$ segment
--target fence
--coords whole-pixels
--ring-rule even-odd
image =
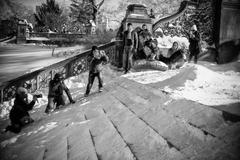
[[[15,93],[17,88],[20,86],[27,86],[25,85],[31,86],[30,91],[31,92],[35,92],[36,90],[48,87],[49,82],[57,72],[62,74],[64,79],[66,79],[70,77],[78,75],[88,70],[88,66],[87,57],[90,52],[90,50],[88,50],[75,56],[57,63],[39,70],[29,73],[17,78],[7,82],[0,86],[0,97],[1,103],[2,103],[11,99],[14,98]],[[110,62],[113,65],[119,65],[121,53],[122,42],[120,41],[114,41],[98,47],[100,48],[100,49],[105,51],[108,56],[109,56]]]
[[[68,34],[62,33],[56,33],[40,32],[30,32],[29,35],[29,37],[33,38],[34,37],[42,37],[51,38],[49,39],[54,38],[65,38],[69,39],[76,38],[84,38],[82,37],[86,34],[80,33],[66,33]]]

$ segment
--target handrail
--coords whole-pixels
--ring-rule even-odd
[[[177,12],[174,14],[170,16],[166,17],[163,18],[159,20],[155,23],[153,25],[153,29],[152,29],[154,33],[157,30],[161,24],[174,20],[182,16],[188,8],[188,6],[193,5],[193,6],[197,6],[198,4],[195,2],[187,1],[183,1],[183,3],[182,1],[179,9],[178,12]]]
[[[24,75],[9,81],[3,83],[0,87],[0,99],[1,103],[2,103],[11,99],[14,98],[15,92],[17,88],[17,87],[31,84],[30,92],[34,92],[39,89],[48,87],[49,81],[50,81],[56,73],[61,73],[64,79],[74,76],[78,75],[88,70],[88,66],[87,57],[90,52],[90,50],[86,51],[68,59],[59,62],[54,64]],[[99,49],[104,50],[109,57],[111,64],[116,65],[118,65],[119,61],[120,51],[122,41],[114,41],[109,43],[99,46]]]

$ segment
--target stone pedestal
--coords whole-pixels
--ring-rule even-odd
[[[132,4],[128,6],[126,13],[126,15],[122,23],[123,25],[123,30],[125,30],[127,29],[127,25],[128,23],[132,23],[133,24],[133,28],[139,27],[142,28],[142,25],[145,24],[146,24],[148,29],[152,34],[152,20],[148,14],[147,11],[146,7],[144,5],[136,4]]]
[[[18,23],[17,30],[17,43],[26,43],[27,39],[27,24],[21,21]]]
[[[223,0],[222,3],[221,11],[220,30],[220,39],[219,37],[220,44],[227,41],[233,40],[240,39],[240,30],[239,32],[240,26],[240,1],[238,0]]]

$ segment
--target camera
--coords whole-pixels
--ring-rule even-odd
[[[42,98],[42,94],[35,94],[34,96],[37,98]]]

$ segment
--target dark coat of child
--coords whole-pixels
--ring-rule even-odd
[[[56,109],[59,109],[59,106],[62,105],[64,106],[66,104],[65,102],[65,98],[63,94],[63,91],[65,91],[69,99],[70,103],[75,103],[75,102],[72,98],[72,97],[68,88],[63,81],[62,82],[61,76],[58,72],[54,77],[49,83],[48,103],[48,104],[46,108],[45,113],[48,113],[53,111],[54,109],[54,104],[56,104]]]
[[[94,82],[95,77],[99,78],[98,79],[99,85],[98,84],[99,90],[100,93],[102,90],[103,85],[103,81],[101,76],[101,72],[103,68],[103,63],[107,63],[109,60],[108,56],[106,55],[104,51],[100,51],[97,46],[93,46],[90,54],[87,59],[88,59],[89,65],[89,72],[88,83],[86,91],[85,96],[88,96],[92,87],[92,86]]]
[[[33,122],[33,120],[28,112],[28,111],[32,110],[34,106],[37,99],[37,97],[35,96],[33,96],[33,100],[29,103],[28,102],[28,94],[27,89],[23,88],[24,87],[19,87],[16,92],[14,104],[11,110],[10,111],[9,117],[11,122],[11,125],[6,128],[6,131],[10,131],[15,133],[19,133],[21,131],[22,127],[28,124]]]

